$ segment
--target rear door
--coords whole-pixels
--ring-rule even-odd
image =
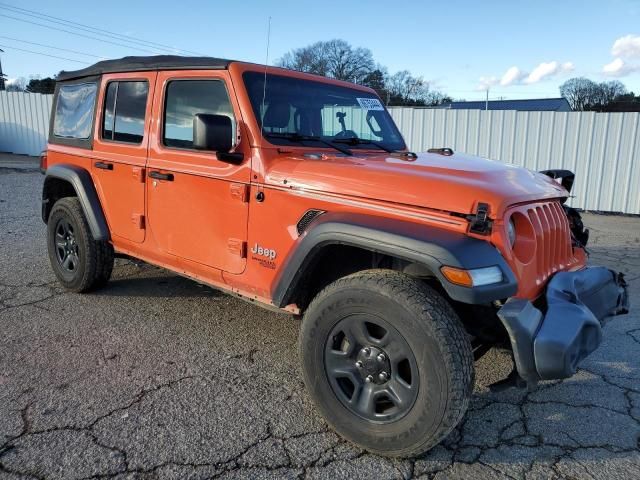
[[[150,123],[153,94],[157,72],[150,73],[120,74],[103,75],[102,85],[98,111],[96,133],[93,146],[92,173],[100,200],[105,213],[111,234],[114,240],[123,239],[138,243],[144,242],[145,236],[145,168],[149,138]]]
[[[218,71],[158,72],[154,109],[159,125],[153,129],[148,157],[147,210],[150,231],[161,250],[167,253],[204,266],[232,273],[243,273],[246,263],[246,243],[250,173],[250,151],[247,145],[237,145],[235,151],[244,153],[244,160],[238,164],[220,161],[215,152],[194,150],[193,145],[193,119],[197,112],[230,116],[234,127],[235,145],[240,141],[239,130],[243,124],[228,72]]]

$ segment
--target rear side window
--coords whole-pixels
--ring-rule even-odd
[[[102,130],[102,139],[132,143],[141,143],[144,136],[145,116],[148,93],[148,83],[144,81],[122,81],[118,82],[111,82],[107,85]]]
[[[56,105],[53,128],[53,134],[58,137],[74,139],[88,139],[91,134],[94,112],[97,87],[96,83],[79,83],[81,84],[63,85],[59,87]]]
[[[174,80],[167,84],[165,106],[164,131],[164,144],[169,147],[184,148],[193,148],[193,120],[195,114],[200,113],[227,115],[233,120],[233,113],[229,98],[224,83],[219,80]]]

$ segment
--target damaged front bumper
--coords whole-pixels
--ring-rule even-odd
[[[498,312],[498,316],[508,332],[518,375],[529,385],[545,380],[566,378],[575,374],[579,363],[600,345],[602,337],[602,325],[607,317],[627,313],[629,308],[627,289],[623,276],[604,267],[590,267],[574,272],[560,272],[554,275],[547,285],[546,294],[546,310],[545,314],[526,299],[510,298]]]

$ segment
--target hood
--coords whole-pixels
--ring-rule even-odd
[[[342,156],[330,154],[306,155],[286,154],[274,158],[265,172],[266,183],[282,186],[285,180],[288,187],[383,201],[465,214],[473,214],[479,201],[488,204],[490,218],[500,218],[508,206],[515,204],[568,196],[568,192],[557,182],[545,175],[524,168],[463,154],[445,156],[435,153],[421,153],[415,159],[385,154],[381,155],[361,154],[354,152],[354,156]]]

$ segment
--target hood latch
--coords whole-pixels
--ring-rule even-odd
[[[492,221],[488,217],[489,205],[485,203],[478,203],[477,209],[475,215],[470,215],[466,217],[471,223],[469,230],[474,233],[484,235],[488,235],[491,231]]]

